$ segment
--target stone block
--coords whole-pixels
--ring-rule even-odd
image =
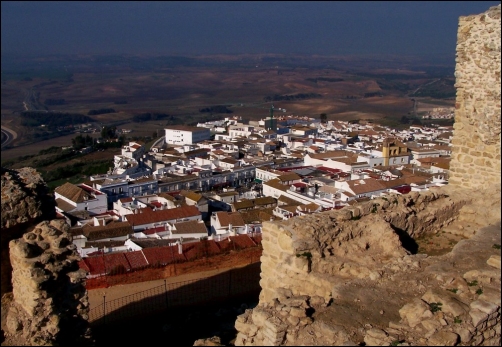
[[[300,318],[298,317],[293,316],[289,316],[288,318],[287,316],[287,321],[290,325],[295,326],[297,326],[299,324]]]
[[[454,316],[460,316],[468,311],[468,306],[446,292],[441,292],[434,290],[429,290],[422,296],[422,300],[428,303],[442,303],[441,311],[445,313],[449,313]]]
[[[501,256],[497,255],[493,255],[487,260],[487,264],[498,269],[501,269]]]
[[[463,327],[456,327],[454,331],[455,333],[459,335],[460,340],[459,342],[465,345],[466,344],[467,344],[471,341],[473,336],[471,332]]]
[[[366,332],[366,334],[364,338],[364,341],[367,346],[382,346],[389,345],[390,341],[392,340],[386,332],[380,329],[374,328],[372,328]]]
[[[455,333],[446,331],[439,331],[431,336],[429,339],[429,344],[433,346],[453,346],[457,344],[459,340],[459,336]]]
[[[308,316],[306,314],[306,310],[305,308],[295,307],[291,307],[290,313],[292,316],[300,318]]]
[[[234,324],[236,330],[247,335],[248,336],[254,336],[258,330],[258,327],[254,324],[249,324],[241,322],[238,320],[236,320],[235,325]]]
[[[469,313],[470,316],[472,321],[473,326],[476,327],[480,326],[480,325],[488,320],[488,314],[478,310],[471,310]]]
[[[485,313],[489,315],[495,312],[499,309],[500,306],[492,303],[487,302],[483,300],[478,299],[478,300],[471,302],[470,307],[475,310],[478,310]]]
[[[422,320],[422,316],[425,311],[429,310],[429,306],[423,301],[417,298],[416,297],[413,301],[405,305],[399,310],[399,314],[401,318],[407,320],[410,327],[414,327],[419,324]]]
[[[295,253],[294,252],[292,238],[284,233],[280,233],[277,238],[278,244],[281,249],[282,250],[291,254]]]
[[[428,320],[423,320],[421,323],[427,332],[428,331],[439,329],[441,326],[440,322],[436,320],[432,319],[426,319]]]
[[[298,296],[290,297],[281,301],[281,303],[287,306],[298,308],[300,307],[303,308],[308,308],[309,306],[307,302],[308,301],[310,297],[306,295],[302,295]]]
[[[266,321],[273,316],[270,313],[262,308],[258,307],[257,307],[253,309],[252,317],[253,323],[257,325],[258,326],[263,326],[265,322]]]

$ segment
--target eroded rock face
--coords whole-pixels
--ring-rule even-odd
[[[69,226],[62,220],[53,220],[39,223],[32,231],[24,234],[22,238],[10,241],[10,258],[13,269],[12,277],[13,291],[10,300],[4,299],[2,303],[2,312],[7,311],[3,328],[6,340],[2,345],[92,345],[88,322],[89,306],[87,292],[85,286],[86,272],[78,267],[78,262],[81,258],[76,251],[68,232]]]
[[[13,170],[1,168],[1,230],[0,234],[1,242],[0,246],[1,256],[1,295],[12,290],[11,281],[11,276],[12,268],[10,264],[8,243],[12,240],[20,237],[37,223],[43,220],[52,220],[55,216],[55,202],[40,174],[34,168],[24,168],[17,170]]]
[[[13,170],[2,168],[1,185],[1,226],[2,230],[12,228],[41,218],[48,219],[54,218],[55,208],[55,204],[53,196],[49,194],[48,189],[43,179],[35,169],[26,167],[18,170]]]

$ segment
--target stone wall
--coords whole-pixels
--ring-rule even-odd
[[[85,283],[86,272],[79,269],[78,262],[80,258],[67,232],[69,227],[64,220],[55,220],[55,202],[40,174],[34,168],[25,168],[14,170],[2,168],[1,185],[2,198],[1,203],[2,223],[1,227],[2,279],[2,307],[1,312],[2,346],[37,345],[92,345],[88,321],[88,299]]]
[[[460,17],[459,22],[457,44],[456,68],[455,72],[457,93],[452,155],[449,184],[465,188],[476,188],[492,190],[495,185],[500,192],[501,176],[501,20],[501,5],[491,8],[483,14]]]
[[[262,302],[255,308],[238,317],[235,326],[238,332],[235,346],[284,345],[341,345],[350,346],[429,345],[433,346],[474,345],[492,346],[500,345],[500,252],[492,247],[493,238],[500,240],[500,224],[493,227],[480,230],[474,237],[458,244],[450,254],[441,258],[419,255],[397,258],[391,261],[379,271],[380,277],[375,279],[341,280],[335,285],[340,295],[327,305],[315,295],[296,295],[286,289],[277,290],[278,296],[269,303]]]
[[[0,235],[1,241],[0,245],[1,261],[1,284],[0,295],[12,291],[11,278],[12,269],[9,258],[9,242],[14,239],[21,237],[27,231],[39,222],[55,218],[55,203],[54,196],[49,191],[44,181],[41,176],[35,169],[27,167],[16,170],[1,168],[1,228]]]
[[[12,280],[13,292],[2,297],[2,315],[6,315],[3,324],[5,342],[1,345],[92,345],[88,322],[89,304],[85,284],[86,272],[78,267],[78,261],[81,259],[67,232],[69,227],[63,219],[40,223],[30,232],[25,233],[22,238],[10,241],[10,258],[13,269]]]
[[[485,232],[471,219],[472,228],[457,228],[458,215],[465,207],[478,204],[480,196],[459,194],[441,190],[437,192],[415,193],[407,195],[392,195],[384,199],[376,199],[355,207],[296,218],[281,222],[269,222],[264,225],[260,300],[257,307],[238,317],[235,326],[238,332],[235,345],[361,345],[388,345],[397,343],[419,345],[451,345],[455,344],[496,345],[500,342],[500,251],[500,222],[496,222]],[[441,256],[428,256],[424,254],[413,254],[413,237],[454,231],[470,238],[458,243],[451,253]],[[479,221],[483,226],[493,222],[493,218],[479,211]]]
[[[414,247],[412,237],[419,237],[425,233],[432,234],[451,223],[458,214],[465,201],[454,201],[445,194],[430,192],[422,194],[416,192],[406,195],[391,195],[387,198],[375,199],[353,207],[295,218],[282,222],[265,222],[262,242],[263,250],[261,270],[261,287],[260,302],[270,302],[279,295],[277,291],[285,288],[295,295],[317,295],[325,302],[332,300],[336,295],[333,291],[334,284],[341,278],[377,278],[380,266],[391,259],[409,254],[402,244]]]

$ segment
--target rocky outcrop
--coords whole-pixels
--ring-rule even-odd
[[[1,295],[12,290],[11,281],[11,276],[12,268],[10,264],[8,243],[12,240],[20,237],[37,223],[43,220],[49,220],[55,218],[55,205],[54,196],[49,191],[41,175],[34,168],[24,168],[17,170],[13,170],[1,168],[1,229],[0,233],[1,243]]]
[[[65,221],[52,219],[55,213],[54,197],[49,194],[48,188],[38,172],[30,167],[17,170],[2,169],[2,326],[3,339],[2,345],[9,346],[28,345],[92,345],[88,321],[88,299],[85,284],[86,273],[79,269],[78,262],[80,258],[67,232],[69,228]]]
[[[78,261],[81,259],[68,233],[69,227],[64,220],[55,220],[40,223],[30,232],[24,234],[22,238],[10,241],[10,257],[13,270],[12,278],[13,286],[13,293],[4,297],[2,311],[7,310],[4,322],[5,341],[2,345],[88,345],[92,344],[88,322],[89,305],[85,284],[86,272],[78,267]]]

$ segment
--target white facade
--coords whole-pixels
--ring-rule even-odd
[[[229,130],[228,128],[230,138],[241,137],[249,137],[254,131],[254,126],[246,125],[239,123],[238,124],[229,126]]]
[[[165,128],[165,141],[167,144],[180,145],[191,144],[204,141],[210,139],[211,134],[209,129],[200,127],[196,127],[180,126],[181,127],[169,128]]]

